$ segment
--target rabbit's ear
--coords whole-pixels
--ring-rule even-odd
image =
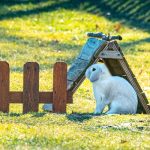
[[[91,82],[94,82],[98,80],[100,75],[99,70],[99,69],[94,70],[96,71],[91,72],[90,79]]]
[[[90,68],[88,68],[85,73],[85,76],[89,79],[90,78],[90,74],[91,74],[90,72]]]

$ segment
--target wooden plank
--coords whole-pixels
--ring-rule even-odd
[[[9,103],[23,103],[23,92],[13,91],[14,92],[9,92]]]
[[[104,62],[110,71],[112,75],[119,76],[120,76],[128,80],[132,85],[135,89],[137,93],[139,100],[138,109],[138,113],[144,112],[145,113],[149,113],[149,111],[147,105],[148,101],[145,95],[143,94],[142,96],[139,94],[143,92],[134,75],[129,67],[127,63],[127,61],[125,61],[125,57],[123,60],[106,59],[102,59],[105,61]],[[124,66],[126,67],[123,67]]]
[[[9,92],[9,103],[23,103],[23,92],[14,91],[10,91],[12,92]],[[39,103],[52,103],[53,101],[53,92],[39,92]],[[67,92],[67,103],[72,103],[72,92],[68,91],[70,92]]]
[[[150,111],[150,108],[146,105],[148,104],[148,100],[142,89],[139,84],[129,65],[126,59],[124,58],[123,60],[118,63],[123,64],[127,67],[125,67],[127,71],[125,72],[128,72],[127,78],[129,81],[134,87],[138,95],[139,102],[138,105],[138,111],[136,112],[141,113],[148,113],[149,115]],[[122,52],[121,49],[116,41],[114,41],[115,47],[119,50],[122,55],[124,54]],[[124,61],[123,62],[123,63],[120,62]],[[131,75],[132,79],[130,77]],[[123,68],[123,65],[122,66]]]
[[[150,110],[147,105],[148,103],[148,101],[144,93],[135,77],[135,76],[129,66],[125,58],[121,59],[123,60],[118,60],[119,65],[121,66],[127,76],[126,77],[126,78],[132,85],[136,91],[138,96],[139,101],[138,106],[138,113],[142,113],[140,112],[146,113],[150,113]],[[119,50],[122,55],[123,55],[121,50],[117,43],[118,42],[114,42],[114,47]]]
[[[144,114],[145,113],[149,114],[150,112],[150,111],[147,105],[148,101],[146,97],[146,95],[145,97],[143,93],[141,96],[141,92],[142,94],[143,92],[135,77],[133,77],[133,74],[131,70],[128,66],[126,60],[125,62],[125,58],[124,60],[119,60],[120,63],[125,72],[126,72],[129,83],[130,82],[137,93],[140,105],[139,103],[139,105],[138,110],[139,108],[141,112],[142,109]]]
[[[9,102],[10,103],[23,103],[23,92],[13,91],[12,90],[9,94],[10,99]],[[53,93],[54,92],[39,92],[39,99],[38,103],[52,103]]]
[[[52,103],[53,101],[53,92],[40,92],[39,95],[39,103]]]
[[[106,65],[110,71],[112,75],[115,75],[120,76],[128,80],[132,85],[136,91],[138,96],[139,101],[138,108],[138,113],[150,113],[150,110],[147,105],[148,103],[148,101],[140,86],[137,81],[134,74],[133,73],[130,68],[125,58],[123,57],[123,59],[118,59],[120,60],[115,59],[107,58],[109,59],[104,58],[103,60]],[[115,51],[115,50],[119,51],[122,56],[123,56],[123,53],[122,52],[116,41],[113,41],[112,41],[110,45],[109,43],[109,49],[107,50],[111,49]],[[112,43],[114,42],[114,44]]]
[[[39,65],[35,62],[29,62],[24,65],[24,72],[23,93],[23,113],[32,112],[36,112],[38,111],[39,95]]]
[[[107,43],[106,41],[102,40],[95,39],[93,38],[89,38],[86,43],[83,47],[80,53],[72,64],[68,71],[67,75],[68,83],[68,87],[67,89],[73,93],[75,93],[75,92],[78,88],[85,78],[85,72],[88,67],[89,66],[95,62],[97,62],[99,60],[98,56],[101,50],[102,51],[104,49]]]
[[[129,66],[129,65],[126,59],[125,58],[123,59],[125,64],[126,64],[127,67],[130,72],[130,74],[134,77],[134,81],[137,87],[139,92],[142,93],[143,91],[138,82],[130,67]],[[145,95],[144,97],[146,102],[148,103],[147,97]]]
[[[148,103],[146,103],[145,99],[145,95],[146,94],[142,93],[137,92],[138,98],[139,99],[138,106],[137,113],[143,113],[150,114],[150,108],[148,107]]]
[[[70,91],[68,91],[67,94],[67,103],[73,103],[73,93]]]
[[[9,103],[23,103],[23,92],[16,91],[13,91],[9,92]],[[39,92],[39,103],[52,103],[53,101],[53,92],[42,91],[44,92]],[[72,94],[73,93],[69,92],[67,94],[67,103],[72,103]]]
[[[69,90],[72,94],[73,95],[82,83],[84,81],[85,77],[85,75],[86,69],[84,70],[83,71],[79,78],[74,82],[72,87],[70,88],[69,89]],[[96,63],[100,61],[102,62],[103,60],[98,57],[97,56],[97,59],[95,55],[91,60],[88,66],[92,66],[91,65]],[[73,103],[73,98],[71,102],[70,100],[69,103]]]
[[[54,66],[53,77],[53,111],[59,113],[65,113],[66,111],[67,95],[67,67],[66,63],[62,62],[56,62]]]
[[[0,61],[0,111],[5,112],[3,113],[8,113],[9,111],[9,64],[6,62]]]
[[[10,103],[23,103],[23,92],[13,91],[12,90],[9,94],[10,99],[9,102]],[[38,103],[52,103],[53,93],[54,92],[39,92],[39,99]]]
[[[116,51],[112,51],[110,50],[108,51],[104,51],[100,53],[99,57],[104,58],[118,59],[122,59],[122,55],[120,55],[120,53]]]

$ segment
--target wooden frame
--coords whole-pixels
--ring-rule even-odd
[[[128,64],[117,42],[113,40],[114,41],[107,41],[98,47],[96,51],[94,51],[90,60],[87,61],[89,62],[88,64],[84,66],[83,71],[79,74],[77,75],[79,76],[75,81],[73,76],[72,80],[69,79],[68,85],[69,88],[67,89],[70,91],[74,94],[80,85],[81,85],[85,78],[85,72],[88,67],[93,64],[100,61],[104,63],[107,67],[112,75],[116,76],[120,76],[124,78],[129,81],[135,90],[137,94],[139,103],[138,104],[138,109],[137,113],[141,113],[150,114],[150,106],[148,103],[147,97],[141,88],[138,82]],[[88,40],[86,44],[87,46],[88,44]],[[86,59],[84,60],[81,61],[86,61]],[[68,73],[69,75],[69,71],[70,71],[69,69]],[[69,85],[71,83],[72,86]],[[97,39],[94,40],[97,41]],[[93,46],[94,48],[94,43]],[[81,55],[80,53],[79,56]],[[78,69],[77,67],[76,69]]]
[[[71,101],[72,97],[72,93],[67,91],[67,67],[66,63],[62,62],[57,62],[54,64],[53,81],[53,91],[49,92],[41,91],[39,91],[39,67],[38,63],[34,62],[28,62],[24,65],[23,82],[23,91],[9,91],[9,77],[10,73],[9,69],[9,65],[7,62],[1,61],[0,62],[0,111],[8,113],[9,111],[9,104],[12,103],[22,103],[23,105],[23,113],[32,112],[38,112],[38,104],[41,103],[53,103],[53,112],[61,113],[65,113],[66,111],[66,105]]]

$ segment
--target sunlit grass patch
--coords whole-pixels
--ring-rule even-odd
[[[37,114],[33,113],[34,114],[21,115],[15,114],[5,115],[1,114],[1,120],[3,117],[3,124],[0,124],[1,135],[0,137],[1,139],[0,144],[6,148],[10,148],[15,149],[15,147],[22,147],[22,149],[28,149],[38,147],[42,149],[46,149],[50,148],[55,149],[57,146],[61,149],[85,149],[89,148],[100,149],[109,149],[111,148],[116,149],[116,147],[129,149],[132,148],[138,148],[142,149],[149,148],[149,137],[148,124],[149,120],[148,116],[139,115],[135,116],[128,115],[116,116],[104,116],[94,117],[86,119],[81,122],[76,118],[78,117],[74,115],[72,119],[70,118],[71,116],[52,114],[45,114],[41,113]]]
[[[0,7],[0,60],[8,61],[10,65],[10,91],[22,91],[23,87],[23,66],[26,62],[31,61],[38,62],[40,66],[40,91],[52,91],[53,79],[53,66],[56,61],[64,61],[68,64],[68,68],[79,53],[87,39],[86,32],[102,32],[113,35],[120,35],[124,38],[122,41],[118,41],[132,70],[150,101],[150,73],[149,69],[150,63],[150,33],[132,26],[127,26],[122,22],[112,20],[100,14],[99,15],[90,13],[90,9],[94,9],[96,6],[90,8],[88,13],[81,9],[74,9],[74,10],[56,7],[58,3],[63,3],[63,1],[46,0],[38,1],[33,0],[31,1],[21,1],[21,3],[13,3],[2,5]],[[0,113],[0,149],[72,149],[127,149],[149,149],[150,133],[149,121],[150,123],[149,115],[125,115],[103,116],[93,116],[93,112],[95,107],[95,103],[91,83],[86,79],[74,95],[74,103],[67,105],[67,114],[55,114],[42,111],[42,104],[39,105],[39,113],[22,114],[22,104],[10,104],[10,114]],[[88,2],[87,4],[80,6],[80,8],[88,6]]]

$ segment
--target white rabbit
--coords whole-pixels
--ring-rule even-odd
[[[85,74],[88,79],[92,82],[93,86],[94,96],[96,100],[96,103],[95,114],[99,114],[102,113],[106,105],[108,105],[109,110],[105,113],[108,114],[135,114],[137,110],[138,101],[136,92],[135,91],[128,81],[121,77],[117,76],[112,76],[109,72],[107,68],[104,64],[94,64],[87,69]]]

